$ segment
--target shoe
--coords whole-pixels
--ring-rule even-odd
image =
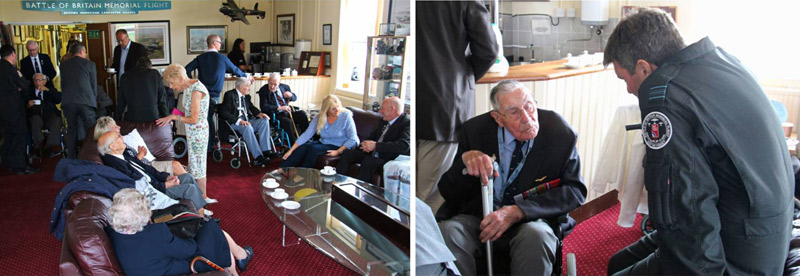
[[[205,200],[207,204],[211,204],[218,203],[218,200],[211,198],[206,198]]]
[[[204,215],[207,216],[213,216],[214,212],[210,210],[206,209],[204,209]]]
[[[281,155],[279,152],[273,151],[265,151],[264,154],[266,156],[270,159],[274,159],[282,156]]]
[[[29,166],[29,167],[24,168],[20,169],[9,169],[9,171],[17,175],[22,175],[31,174],[35,173],[39,171],[39,169],[35,168]]]
[[[256,159],[254,163],[255,166],[262,166],[266,165],[269,161],[269,160],[270,159],[263,155],[262,155],[257,158]]]
[[[254,254],[253,250],[251,246],[246,246],[244,249],[247,254],[247,257],[243,259],[237,260],[236,259],[236,264],[240,271],[245,272],[249,263],[251,260]]]

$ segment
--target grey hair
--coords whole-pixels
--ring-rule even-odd
[[[107,139],[101,143],[98,140],[97,147],[98,151],[102,157],[103,154],[104,155],[111,153],[112,151],[110,147],[110,146],[114,141],[116,139]]]
[[[511,92],[520,88],[524,89],[527,93],[528,90],[524,87],[522,83],[514,80],[504,80],[500,82],[495,86],[491,90],[490,95],[490,99],[493,109],[498,110],[500,109],[500,106],[498,98],[501,95]]]
[[[86,50],[86,46],[82,44],[78,43],[74,43],[76,44],[73,44],[71,49],[69,49],[70,53],[74,55],[75,55],[81,52],[82,51]]]
[[[237,89],[241,86],[243,86],[249,84],[249,82],[248,78],[242,77],[240,77],[236,79],[235,84],[235,88],[237,88]],[[241,91],[246,93],[249,91]]]
[[[671,17],[663,11],[650,8],[642,8],[635,14],[619,22],[617,26],[611,34],[605,47],[603,64],[607,66],[615,61],[630,73],[634,73],[636,62],[641,59],[653,64],[657,64],[667,57],[682,49],[686,46],[677,26]]]
[[[181,82],[189,78],[188,77],[186,70],[181,64],[173,63],[168,65],[163,74],[162,73],[162,78],[166,85],[170,85],[174,81]]]
[[[114,194],[112,203],[108,210],[109,219],[112,227],[116,232],[123,234],[134,234],[141,231],[148,224],[151,214],[149,202],[146,197],[135,189],[125,188]]]
[[[47,80],[48,82],[49,78],[48,76],[41,73],[36,73],[31,77],[34,79],[35,79],[37,75],[43,76],[45,79],[46,82]]]
[[[116,125],[115,121],[112,117],[108,116],[104,116],[97,119],[95,124],[93,136],[95,140],[97,140],[105,133],[112,130],[111,127],[112,124]]]
[[[216,39],[214,38],[220,39],[221,42],[221,40],[220,36],[215,34],[210,34],[212,35],[207,36],[206,42],[208,47],[211,47],[215,41]]]
[[[26,49],[31,45],[36,45],[37,49],[39,47],[38,42],[37,42],[33,40],[28,40],[26,43]]]
[[[395,115],[396,114],[401,114],[404,112],[403,109],[403,103],[401,99],[397,97],[393,96],[392,97],[388,97],[385,99],[389,100],[389,103],[390,105],[395,107],[396,109]]]
[[[281,75],[280,74],[276,72],[273,72],[269,74],[269,79],[275,79],[279,81],[280,81],[281,77]]]

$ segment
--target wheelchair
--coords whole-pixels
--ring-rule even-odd
[[[283,129],[280,125],[280,120],[277,119],[277,113],[273,112],[271,118],[270,117],[271,138],[273,146],[273,149],[277,151],[276,145],[278,145],[282,148],[278,152],[282,154],[286,152],[292,146],[290,143],[289,133]]]
[[[229,151],[233,157],[230,162],[230,166],[235,169],[241,168],[242,158],[243,152],[249,166],[252,167],[253,161],[251,159],[249,150],[244,140],[240,133],[234,130],[232,126],[223,121],[220,122],[219,114],[223,104],[218,104],[214,107],[216,112],[213,117],[213,122],[215,126],[216,133],[215,134],[216,139],[212,153],[212,157],[215,162],[221,162],[223,159],[223,151]],[[229,148],[221,146],[223,141],[232,146]],[[272,148],[275,149],[275,147],[273,139],[269,139]],[[227,127],[220,127],[220,123],[226,126]],[[262,165],[263,168],[266,165]]]
[[[64,116],[61,116],[62,124],[61,128],[59,130],[59,150],[55,152],[51,152],[49,156],[38,156],[34,155],[33,148],[33,140],[32,135],[29,130],[26,136],[26,154],[29,158],[29,163],[32,163],[35,159],[40,161],[45,158],[54,157],[60,155],[65,158],[67,157],[66,144],[66,140],[67,126],[66,121]],[[50,130],[46,128],[42,128],[41,132],[44,137],[46,142],[47,136],[50,134]]]

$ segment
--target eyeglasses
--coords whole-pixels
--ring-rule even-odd
[[[514,107],[506,110],[508,111],[504,114],[498,110],[494,111],[512,120],[519,120],[522,118],[523,112],[527,113],[532,115],[536,110],[536,105],[532,102],[525,102],[527,103],[523,104],[522,109]]]
[[[34,79],[34,81],[46,81],[46,79]]]
[[[221,40],[217,40],[213,42],[220,43],[221,46]]]

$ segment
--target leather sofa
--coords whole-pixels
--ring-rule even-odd
[[[378,121],[382,116],[378,113],[361,109],[359,107],[345,107],[352,112],[357,131],[357,135],[360,141],[365,141],[378,126]],[[335,167],[341,156],[332,156],[322,155],[318,157],[315,168],[320,169],[324,168],[326,166],[330,166]],[[348,173],[343,173],[349,176],[356,176],[361,164],[354,164],[350,166]],[[382,174],[377,173],[373,175],[371,183],[376,185],[381,186]],[[337,172],[341,174],[344,172]]]
[[[142,137],[150,152],[155,156],[157,161],[170,161],[174,159],[172,128],[167,126],[159,128],[155,122],[137,123],[121,121],[117,122],[121,129],[121,134],[125,135],[136,129]],[[101,157],[97,149],[97,143],[93,138],[94,128],[92,125],[87,131],[86,137],[84,140],[82,148],[78,158],[82,160],[90,160],[102,165]]]

